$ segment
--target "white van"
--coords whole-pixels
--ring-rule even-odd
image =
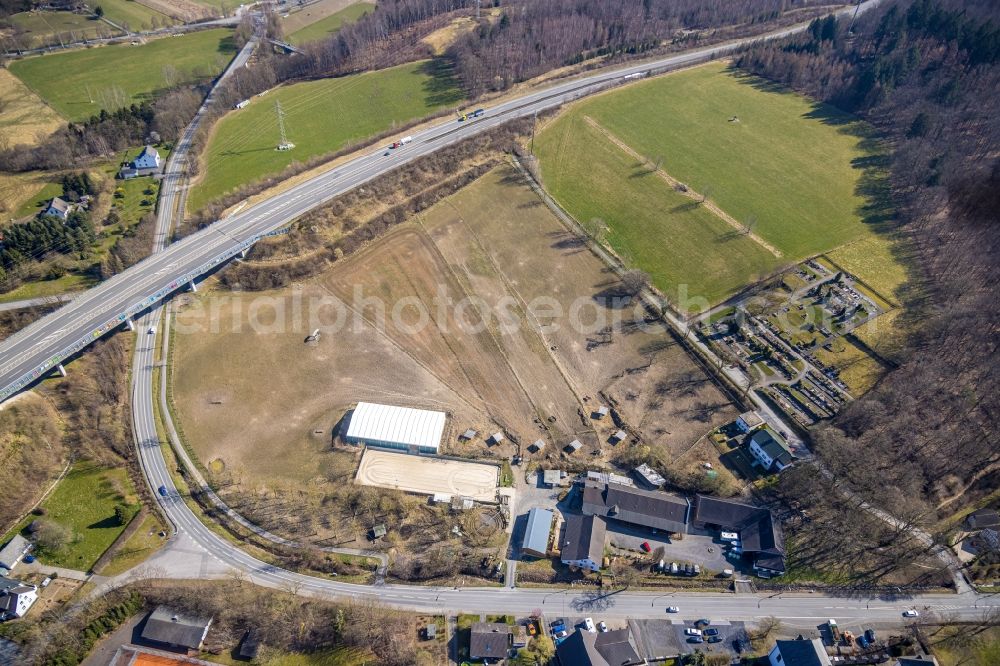
[[[701,630],[692,628],[685,628],[685,635],[692,636],[699,636],[699,637],[703,635]]]

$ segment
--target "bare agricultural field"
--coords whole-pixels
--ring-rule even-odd
[[[0,68],[0,145],[35,145],[40,138],[48,137],[61,125],[62,119],[23,83],[5,68]]]
[[[346,410],[359,399],[448,411],[452,426],[442,449],[447,453],[497,457],[519,452],[531,458],[562,458],[561,447],[578,438],[585,446],[568,461],[582,467],[618,457],[634,445],[606,443],[618,424],[590,418],[598,404],[613,403],[624,423],[665,460],[689,447],[715,425],[735,418],[736,411],[663,326],[629,302],[617,277],[553,216],[513,168],[505,164],[302,285],[280,291],[249,294],[200,293],[186,296],[177,318],[172,397],[186,438],[204,464],[219,460],[233,481],[272,486],[328,481],[342,451],[332,451],[332,433]],[[508,439],[502,447],[485,447],[482,438],[501,429]],[[473,427],[483,436],[461,445],[454,435]],[[318,344],[303,340],[316,327],[324,327]],[[526,448],[538,438],[548,444],[539,454]],[[310,299],[341,304],[319,310]]]
[[[419,494],[431,495],[441,493],[473,498],[478,501],[495,502],[499,471],[497,465],[418,456],[403,453],[367,448],[364,453],[355,479],[360,484],[396,489]]]

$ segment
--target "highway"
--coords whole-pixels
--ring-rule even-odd
[[[35,382],[48,371],[95,340],[121,326],[129,318],[149,308],[248,247],[267,234],[287,226],[295,218],[337,196],[413,160],[517,118],[526,117],[629,80],[726,55],[751,40],[740,40],[612,70],[604,70],[529,93],[487,108],[484,116],[465,122],[446,120],[413,134],[413,142],[385,157],[383,146],[374,147],[358,157],[185,238],[84,293],[59,310],[39,320],[0,343],[0,401]],[[769,38],[782,37],[804,29],[802,24],[767,34]],[[173,189],[167,181],[165,189],[169,197]],[[878,1],[870,0],[862,9]]]
[[[219,576],[233,570],[255,584],[315,597],[374,601],[400,608],[424,612],[460,611],[522,614],[537,608],[549,615],[584,614],[612,618],[665,617],[666,605],[681,607],[683,617],[712,617],[751,621],[770,614],[783,620],[786,626],[811,628],[833,616],[845,623],[856,621],[899,623],[903,610],[916,607],[923,614],[935,612],[962,619],[979,619],[988,607],[1000,607],[1000,599],[971,593],[923,595],[918,598],[842,598],[811,594],[752,595],[685,593],[662,594],[622,591],[609,594],[569,587],[565,589],[420,587],[401,585],[362,586],[290,572],[252,557],[205,526],[179,496],[167,469],[154,419],[152,377],[156,359],[155,338],[148,330],[161,324],[162,310],[153,306],[197,276],[252,244],[263,234],[278,230],[306,211],[401,164],[515,118],[526,116],[598,90],[625,77],[692,63],[735,48],[731,45],[696,51],[564,83],[499,104],[473,123],[444,122],[414,134],[413,143],[385,158],[381,147],[175,244],[164,246],[183,170],[174,169],[173,188],[166,188],[157,223],[156,252],[147,260],[89,291],[0,345],[0,399],[6,399],[63,358],[125,321],[125,317],[141,314],[133,363],[132,404],[133,430],[144,475],[174,530],[170,543],[150,564],[171,563],[166,575],[193,578]],[[167,495],[156,492],[162,485]]]

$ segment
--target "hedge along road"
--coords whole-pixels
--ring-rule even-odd
[[[41,319],[0,343],[0,401],[35,382],[53,367],[102,336],[117,329],[127,319],[148,309],[195,279],[244,250],[266,234],[280,229],[303,213],[398,166],[516,118],[526,117],[631,79],[724,56],[753,40],[747,39],[688,52],[611,71],[603,71],[517,97],[487,109],[485,116],[466,122],[445,121],[414,134],[412,143],[386,157],[381,146],[277,195],[249,209],[218,222],[174,244],[86,292],[56,312]],[[805,23],[767,34],[769,38],[783,37],[805,29]],[[869,0],[861,9],[873,6],[880,0]]]

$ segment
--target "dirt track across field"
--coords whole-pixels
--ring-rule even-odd
[[[409,492],[431,495],[438,493],[466,497],[485,502],[495,502],[498,484],[499,468],[495,465],[426,457],[375,449],[367,449],[362,458],[356,477],[356,482],[366,485],[403,490]]]

